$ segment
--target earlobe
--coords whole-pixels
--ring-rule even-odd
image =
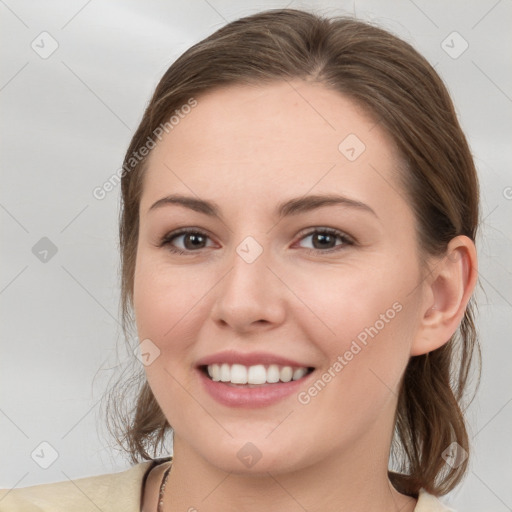
[[[419,325],[411,347],[411,356],[421,355],[436,349],[448,342],[459,326],[464,316],[464,313],[477,281],[477,257],[474,242],[466,236],[461,235],[452,239],[448,245],[445,255],[436,262],[429,276],[429,281],[425,284],[426,290],[425,299],[419,321]]]

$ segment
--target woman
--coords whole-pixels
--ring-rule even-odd
[[[31,510],[29,503],[37,503],[41,510],[220,510],[425,511],[448,510],[438,498],[453,489],[465,475],[469,445],[461,402],[473,353],[478,348],[473,322],[471,298],[477,279],[475,240],[478,220],[478,184],[474,163],[445,87],[431,66],[411,46],[381,29],[349,18],[327,19],[302,11],[287,9],[262,12],[228,24],[184,53],[169,69],[159,83],[127,151],[123,167],[121,233],[123,323],[127,329],[135,321],[146,376],[133,413],[118,436],[136,465],[124,472],[0,493],[0,510]],[[162,442],[172,426],[173,456],[153,460],[147,451]],[[390,452],[396,471],[388,470]]]

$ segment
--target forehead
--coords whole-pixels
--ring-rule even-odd
[[[197,106],[184,115],[166,138],[175,140],[176,144],[193,133],[200,143],[195,146],[194,156],[198,157],[214,149],[221,154],[224,149],[229,149],[231,156],[240,141],[244,143],[244,152],[250,147],[256,150],[264,145],[267,150],[274,150],[269,156],[285,153],[289,159],[294,156],[285,152],[290,149],[296,152],[301,143],[306,142],[303,153],[307,153],[313,158],[327,158],[331,155],[339,156],[339,144],[345,136],[352,134],[364,143],[393,146],[393,142],[378,127],[379,122],[351,99],[318,83],[299,81],[280,81],[270,84],[250,85],[238,84],[212,90],[196,98]]]
[[[155,147],[149,157],[144,184],[143,203],[155,199],[169,188],[213,196],[225,193],[238,193],[243,186],[249,187],[253,196],[259,192],[267,195],[271,184],[273,193],[277,191],[304,194],[314,187],[317,192],[341,187],[350,189],[361,198],[371,192],[378,193],[378,187],[390,187],[390,181],[397,192],[398,153],[392,140],[381,128],[378,122],[351,99],[318,83],[298,81],[290,82],[283,81],[264,85],[235,85],[213,90],[196,98],[197,103]]]

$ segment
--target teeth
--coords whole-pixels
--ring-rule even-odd
[[[219,371],[220,375],[219,378],[221,382],[229,382],[231,373],[230,370],[230,366],[227,364],[222,364]],[[210,371],[210,367],[209,365],[208,370],[208,371],[211,377]],[[214,365],[212,366],[217,366],[218,368],[218,365]]]
[[[264,365],[256,365],[248,367],[240,364],[235,364],[231,365],[225,363],[221,364],[213,364],[207,366],[207,372],[213,381],[217,381],[235,384],[245,384],[254,385],[270,383],[287,382],[298,380],[308,373],[308,369],[305,367],[292,368],[291,366],[280,366],[272,364],[267,367]]]
[[[266,377],[267,379],[266,370],[263,365],[250,366],[247,373],[247,382],[253,384],[262,384],[266,383]],[[245,370],[245,367],[241,366],[244,370]],[[232,381],[233,383],[233,378]]]
[[[281,368],[280,373],[280,380],[283,382],[290,382],[292,379],[293,375],[293,371],[291,367],[287,366]]]
[[[280,371],[278,366],[274,364],[268,367],[267,372],[266,381],[269,383],[275,383],[279,382],[280,378]]]
[[[247,377],[247,372],[246,368],[242,365],[237,364],[233,364],[231,367],[231,383],[238,384],[247,384],[248,382]]]
[[[297,380],[303,377],[307,373],[307,369],[305,368],[296,368],[293,373],[292,380]]]

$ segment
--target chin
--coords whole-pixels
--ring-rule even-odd
[[[305,457],[305,453],[299,453],[293,449],[293,443],[288,447],[265,440],[263,435],[260,441],[248,441],[247,437],[231,439],[224,445],[217,444],[215,449],[211,450],[211,445],[207,447],[207,451],[201,454],[210,464],[226,472],[242,475],[255,475],[268,476],[269,471],[276,474],[295,470],[300,466],[300,459]],[[290,459],[290,453],[295,455]]]

